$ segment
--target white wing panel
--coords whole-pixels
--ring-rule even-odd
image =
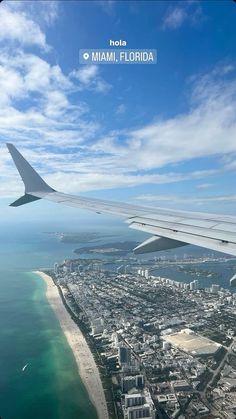
[[[175,245],[172,241],[188,243],[209,248],[234,255],[236,255],[236,216],[182,211],[156,207],[157,208],[150,208],[109,201],[80,197],[62,193],[56,191],[47,184],[12,144],[8,144],[8,149],[13,159],[23,181],[25,186],[25,195],[10,205],[17,207],[32,202],[40,198],[74,207],[85,209],[100,213],[106,213],[124,217],[130,225],[131,228],[135,228],[165,238],[170,239],[170,246]],[[163,239],[163,247],[168,242]],[[154,236],[152,244],[157,241]],[[161,248],[162,241],[158,242]]]
[[[193,219],[193,213],[188,213],[189,217],[186,217],[186,212],[184,212],[184,217],[181,217],[179,211],[170,213],[165,217],[162,210],[160,215],[157,210],[155,214],[153,211],[149,214],[146,207],[137,207],[132,205],[124,204],[117,202],[113,202],[74,196],[56,192],[47,194],[38,192],[34,194],[36,196],[67,205],[84,209],[88,209],[98,213],[107,213],[120,216],[125,217],[131,228],[141,230],[156,235],[178,241],[208,248],[236,256],[236,235],[234,231],[236,224],[232,222],[234,217],[224,217],[224,222],[220,219],[209,219],[209,214],[205,214],[206,220],[203,219],[202,212],[199,220],[196,212]]]
[[[154,220],[148,218],[142,217],[133,217],[130,221],[131,223],[135,223],[143,224],[148,226],[160,228],[170,230],[175,232],[179,232],[196,235],[200,237],[206,237],[216,239],[222,241],[229,241],[235,243],[236,241],[236,237],[235,233],[230,232],[222,230],[218,230],[211,228],[206,228],[198,227],[198,219],[195,220],[195,225],[189,225],[184,223],[189,221],[184,219],[184,222],[170,223]]]
[[[170,239],[187,243],[210,249],[221,252],[236,256],[236,243],[228,243],[222,242],[218,240],[205,237],[201,237],[190,234],[180,232],[176,232],[166,229],[164,229],[153,226],[143,224],[134,222],[129,227],[162,237],[166,237]]]

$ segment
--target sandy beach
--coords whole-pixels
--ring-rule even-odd
[[[40,271],[35,271],[35,273],[43,279],[47,285],[46,296],[60,323],[61,327],[72,350],[79,370],[79,374],[88,392],[89,396],[97,411],[99,419],[109,419],[107,407],[103,388],[98,369],[91,352],[84,337],[79,328],[71,318],[62,301],[57,287],[54,283],[51,277]]]

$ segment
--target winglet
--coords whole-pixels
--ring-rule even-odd
[[[18,199],[12,203],[11,202],[10,206],[15,207],[16,207],[35,201],[41,199],[41,198],[28,194],[26,194],[22,196]]]
[[[6,144],[9,151],[19,173],[25,186],[25,195],[10,205],[13,206],[17,206],[25,204],[41,198],[34,197],[34,192],[42,192],[46,193],[55,192],[55,190],[50,187],[39,175],[33,168],[19,152],[13,144]]]

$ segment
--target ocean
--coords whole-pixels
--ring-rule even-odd
[[[65,338],[58,321],[46,298],[44,282],[36,275],[31,270],[52,267],[55,262],[61,262],[64,258],[79,257],[72,253],[77,244],[61,243],[55,236],[44,232],[63,231],[97,231],[115,235],[108,240],[133,240],[142,241],[142,235],[129,230],[121,224],[92,225],[79,222],[68,227],[66,223],[54,226],[46,223],[42,220],[41,225],[27,224],[1,225],[0,254],[0,346],[1,350],[0,361],[0,419],[30,419],[34,418],[57,419],[97,419],[96,411],[79,376],[73,354]],[[189,282],[194,279],[199,279],[201,286],[207,287],[214,283],[218,283],[227,289],[230,277],[235,273],[235,261],[220,264],[215,262],[192,266],[198,273],[178,271],[175,267],[159,268],[153,274]],[[193,247],[186,247],[184,251],[194,254]],[[174,250],[165,254],[169,256],[178,251]],[[144,264],[147,257],[143,257]],[[107,241],[105,236],[102,241]]]
[[[57,419],[97,419],[96,411],[78,374],[75,360],[53,311],[48,303],[45,293],[46,287],[41,278],[31,272],[35,268],[52,266],[55,261],[60,261],[66,256],[72,256],[73,245],[63,245],[52,236],[42,233],[42,228],[32,226],[27,232],[19,226],[11,230],[9,226],[5,228],[1,227],[0,258],[0,415],[0,419],[30,419],[34,418]],[[26,369],[22,370],[27,363]]]

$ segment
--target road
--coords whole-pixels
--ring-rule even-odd
[[[210,404],[206,396],[206,394],[213,382],[216,376],[220,373],[224,366],[228,356],[229,355],[233,353],[232,347],[233,347],[235,343],[235,339],[233,339],[233,340],[229,347],[224,347],[226,350],[226,352],[218,366],[216,370],[211,370],[211,371],[213,374],[212,378],[210,380],[207,384],[205,390],[201,391],[198,392],[199,395],[202,401],[208,408],[213,415],[218,415],[218,417],[221,417],[221,415],[219,411],[215,410],[215,409],[211,402]]]

